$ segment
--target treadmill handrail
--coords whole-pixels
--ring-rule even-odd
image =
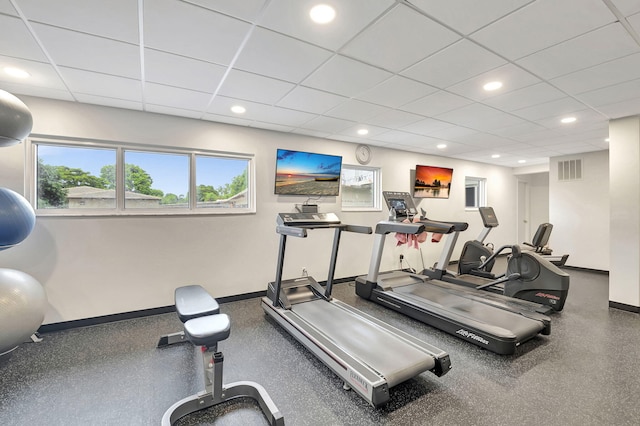
[[[276,231],[278,234],[303,238],[307,237],[307,230],[303,228],[290,226],[278,225],[276,227]]]
[[[406,234],[419,234],[425,231],[425,226],[421,223],[407,223],[388,221],[381,221],[376,225],[375,234],[385,235],[394,232]]]

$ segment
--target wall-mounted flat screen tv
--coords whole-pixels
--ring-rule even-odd
[[[421,198],[449,198],[453,173],[453,169],[440,167],[417,165],[416,169],[414,185],[414,197]]]
[[[331,155],[297,151],[282,149],[278,149],[276,161],[275,194],[286,195],[325,196],[339,196],[342,157]]]

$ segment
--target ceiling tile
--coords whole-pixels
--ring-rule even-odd
[[[602,0],[539,0],[529,4],[507,16],[476,32],[471,37],[479,43],[509,59],[514,60],[570,39],[602,26],[617,21],[615,17]]]
[[[354,126],[347,128],[339,132],[340,135],[349,136],[354,140],[362,143],[366,143],[369,138],[374,138],[378,135],[385,133],[389,130],[388,128],[380,127],[372,125],[363,125],[359,124]],[[368,130],[368,134],[364,136],[358,135],[357,131],[361,129],[364,128]]]
[[[429,131],[426,135],[448,141],[456,141],[465,142],[465,139],[470,136],[477,133],[477,131],[472,129],[461,126],[452,126],[436,130]]]
[[[518,64],[538,75],[548,79],[586,68],[640,51],[640,47],[620,23],[613,23],[606,26],[528,56],[517,61]]]
[[[26,80],[18,79],[0,71],[0,82],[9,83],[27,84],[39,87],[66,91],[67,89],[57,72],[50,64],[13,58],[5,56],[0,56],[0,70],[6,67],[15,67],[29,71],[30,77]]]
[[[384,111],[386,111],[386,108],[381,106],[353,99],[350,99],[326,112],[325,115],[331,116],[331,117],[344,119],[352,121],[361,122],[372,116],[379,114]]]
[[[424,119],[424,117],[422,116],[402,111],[390,109],[376,116],[370,118],[365,121],[368,124],[372,124],[382,126],[382,127],[393,128],[403,127],[410,124]]]
[[[353,57],[368,63],[394,72],[398,72],[432,54],[459,39],[460,36],[426,17],[403,5],[399,5],[360,34],[344,48],[341,50],[341,54]],[[393,33],[393,37],[388,36]],[[415,42],[420,39],[420,43]]]
[[[49,24],[50,25],[122,41],[138,44],[139,40],[138,24],[139,20],[137,2],[128,0],[91,1],[83,0],[48,1],[32,0],[18,0],[19,7],[29,21]]]
[[[221,95],[233,98],[250,100],[261,103],[274,104],[293,88],[294,84],[252,73],[242,71],[234,69],[230,71],[218,93]]]
[[[205,92],[213,93],[218,86],[227,68],[199,60],[145,48],[144,55],[144,59],[145,81],[150,82]]]
[[[630,16],[627,20],[633,29],[634,30],[635,30],[637,34],[640,33],[640,12],[634,15]]]
[[[456,0],[455,2],[436,0],[413,0],[410,2],[429,15],[458,31],[464,34],[469,34],[482,27],[516,10],[524,5],[532,2],[532,0],[512,0],[508,1],[500,0],[484,0],[480,2],[476,0]]]
[[[305,129],[321,131],[327,131],[333,133],[339,133],[346,129],[351,127],[357,124],[349,121],[323,116],[317,116],[300,126],[300,127]]]
[[[612,86],[623,82],[637,79],[640,66],[640,52],[623,58],[617,59],[586,69],[553,79],[549,82],[570,94],[577,94],[608,86]]]
[[[598,107],[599,111],[604,114],[609,118],[614,119],[638,115],[638,106],[639,102],[637,98],[630,100],[624,101],[612,104],[605,105]]]
[[[640,13],[640,3],[636,0],[611,0],[615,7],[619,9],[619,11],[623,13],[623,15],[627,17],[633,14]]]
[[[505,60],[468,40],[461,40],[400,73],[414,79],[443,89],[464,80],[505,64]]]
[[[257,103],[220,96],[216,96],[207,110],[207,113],[216,114],[225,116],[238,117],[229,110],[234,105],[240,103],[246,108],[246,112],[239,118],[277,124],[286,126],[297,127],[315,117],[314,114],[303,112]]]
[[[251,28],[250,24],[188,3],[169,0],[144,1],[144,46],[156,49],[223,65],[229,65],[241,44]]]
[[[369,23],[394,4],[394,0],[365,0],[333,1],[329,3],[336,9],[336,16],[334,21],[326,25],[314,24],[309,17],[309,10],[319,2],[312,0],[271,0],[259,24],[260,26],[272,29],[278,32],[336,51],[366,27]]]
[[[372,140],[389,143],[389,144],[398,143],[403,141],[417,138],[419,136],[413,133],[396,130],[389,130],[389,131],[376,135],[370,139]],[[437,140],[433,138],[426,138],[435,142]]]
[[[13,6],[9,1],[10,0],[0,0],[0,12],[1,14],[5,14],[13,16],[18,16],[16,9]]]
[[[2,82],[1,87],[4,90],[17,96],[24,95],[69,101],[74,101],[74,99],[69,91],[65,90],[53,89],[46,87],[45,88],[17,83],[7,82]]]
[[[70,68],[60,67],[59,69],[64,80],[67,84],[70,90],[75,94],[93,95],[108,98],[112,98],[126,100],[142,103],[142,91],[140,82],[137,80]]]
[[[522,88],[517,90],[493,97],[484,101],[484,103],[504,111],[516,110],[562,98],[566,96],[563,92],[546,83],[539,83],[534,85]]]
[[[513,114],[528,120],[535,121],[546,117],[559,116],[582,110],[586,107],[584,104],[570,97],[564,97],[553,101],[544,103],[511,111]]]
[[[211,94],[152,83],[145,83],[144,90],[144,100],[146,104],[166,106],[195,111],[202,111],[206,109],[211,98]]]
[[[78,102],[112,107],[117,108],[132,110],[143,110],[142,102],[137,102],[128,100],[105,96],[99,96],[79,93],[74,95]],[[175,113],[175,109],[170,115],[180,115]]]
[[[347,98],[322,91],[301,86],[297,86],[276,104],[279,106],[312,113],[321,114],[347,100]]]
[[[39,24],[33,24],[34,30],[41,40],[47,40],[46,49],[57,65],[131,78],[140,78],[141,71],[138,46],[127,43]],[[72,50],[68,46],[73,46]]]
[[[519,140],[518,137],[523,134],[530,134],[536,132],[544,131],[545,127],[535,123],[525,122],[516,125],[510,126],[501,127],[494,129],[490,131],[491,134],[496,135],[503,137],[508,138]]]
[[[482,104],[476,103],[436,116],[436,118],[440,120],[449,122],[477,130],[490,130],[494,129],[522,123],[523,120]]]
[[[622,83],[612,86],[582,93],[576,97],[589,105],[597,107],[631,100],[635,100],[639,107],[640,105],[640,101],[636,101],[640,98],[640,78],[635,80]]]
[[[478,101],[494,97],[540,82],[538,78],[524,69],[513,64],[507,64],[483,73],[479,75],[447,88],[447,90],[473,100]],[[483,89],[484,84],[495,81],[499,81],[503,83],[503,87],[494,91],[487,91]]]
[[[304,85],[349,97],[353,97],[369,89],[375,85],[390,77],[390,73],[342,56],[336,55],[316,70],[313,74],[303,81]]]
[[[217,0],[183,0],[184,2],[195,4],[205,8],[217,11],[227,15],[247,21],[254,22],[265,4],[270,2],[267,0],[245,0],[239,1]]]
[[[473,101],[445,91],[441,90],[437,92],[426,96],[422,98],[404,105],[399,108],[399,109],[430,117],[431,117],[459,108],[473,103]]]
[[[441,130],[455,127],[453,124],[431,118],[427,118],[410,124],[403,126],[402,130],[413,133],[423,135],[429,135],[441,131]]]
[[[265,29],[256,28],[235,63],[236,68],[291,82],[298,83],[331,56],[331,52],[326,50]]]
[[[430,86],[396,75],[356,97],[363,100],[393,108],[397,108],[407,103],[439,90]]]
[[[45,62],[47,58],[29,31],[26,25],[18,18],[0,15],[0,55]]]

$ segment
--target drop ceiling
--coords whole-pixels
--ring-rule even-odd
[[[514,167],[547,163],[550,157],[608,149],[608,122],[612,119],[640,114],[640,2],[636,0],[448,0],[321,0],[337,10],[334,22],[320,26],[309,19],[309,9],[320,1],[294,0],[106,0],[0,0],[0,88],[15,94],[131,109],[279,131]],[[6,67],[19,67],[31,75],[20,80],[1,72]],[[501,89],[488,93],[481,86],[496,79],[504,83]],[[240,115],[230,111],[231,106],[244,105],[246,112]],[[574,123],[562,124],[561,118],[576,117]],[[357,134],[361,127],[370,131],[365,137]]]

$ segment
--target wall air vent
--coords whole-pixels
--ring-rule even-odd
[[[558,161],[558,180],[561,181],[579,180],[582,179],[582,159],[574,159],[572,160]]]

